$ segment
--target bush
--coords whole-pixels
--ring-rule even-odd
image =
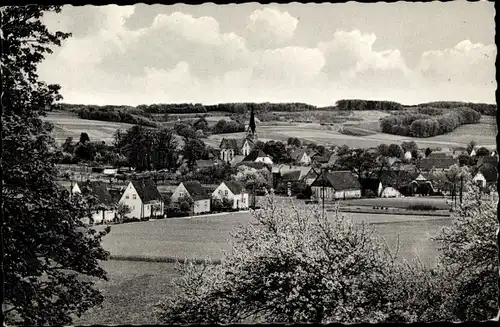
[[[435,211],[439,209],[436,206],[428,204],[412,204],[407,206],[407,210],[424,211]]]

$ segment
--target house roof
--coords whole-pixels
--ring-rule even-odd
[[[449,158],[449,153],[447,152],[441,151],[437,151],[435,152],[431,152],[427,158]]]
[[[199,181],[189,181],[185,182],[182,182],[182,183],[188,192],[191,197],[196,201],[196,200],[200,200],[209,199],[209,195],[203,187]]]
[[[330,158],[332,154],[330,152],[326,152],[322,155],[317,154],[319,155],[314,156],[314,161],[320,163],[325,163],[329,162]]]
[[[241,155],[237,155],[235,156],[234,156],[230,163],[231,165],[235,165],[243,161],[245,157],[246,156]]]
[[[293,170],[295,171],[289,171],[281,174],[282,180],[285,181],[296,181],[300,180],[301,175],[301,171],[297,170]]]
[[[96,197],[100,204],[109,206],[116,205],[116,203],[111,195],[108,190],[106,183],[98,181],[87,181],[80,184],[79,187],[83,194],[84,189],[88,189],[89,193]]]
[[[236,151],[238,151],[242,148],[245,143],[245,141],[248,141],[252,149],[254,145],[253,139],[252,141],[251,139],[247,137],[245,138],[239,139],[235,139],[223,138],[221,141],[219,148],[222,149],[232,149]]]
[[[360,189],[361,187],[359,182],[350,171],[334,171],[332,172],[324,172],[323,174],[319,175],[317,179],[312,183],[312,186],[320,186],[333,187],[337,191],[352,189]]]
[[[147,179],[133,180],[131,182],[136,190],[137,190],[139,196],[144,203],[145,203],[156,200],[160,200],[162,199],[161,195],[152,179],[148,178]]]
[[[496,156],[481,156],[480,158],[479,156],[476,166],[478,167],[484,164],[490,164],[497,165],[498,163],[498,157]]]
[[[226,181],[222,182],[230,189],[233,194],[241,194],[243,191],[244,187],[242,184],[235,181]]]
[[[307,151],[306,150],[302,148],[299,148],[294,151],[290,153],[290,157],[294,160],[300,160],[304,154],[305,152],[307,155]]]
[[[488,183],[497,181],[498,174],[497,167],[496,165],[486,163],[479,167],[479,171],[485,178]]]
[[[254,150],[250,152],[242,161],[255,161],[257,158],[262,157],[269,157],[261,150]]]
[[[437,169],[447,169],[449,168],[453,165],[458,164],[458,160],[454,158],[450,157],[441,157],[439,158],[425,158],[420,160],[419,167],[421,170],[428,171],[434,168]]]

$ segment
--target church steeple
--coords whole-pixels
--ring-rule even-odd
[[[256,129],[256,125],[255,121],[254,110],[253,105],[251,108],[250,119],[247,132],[247,137],[254,139],[256,138],[256,132],[255,134]]]

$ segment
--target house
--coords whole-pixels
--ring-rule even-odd
[[[444,171],[448,170],[451,166],[456,165],[458,165],[458,161],[457,159],[452,157],[444,156],[445,157],[424,158],[420,160],[419,165],[419,169],[422,171],[427,172],[435,170]]]
[[[416,193],[425,194],[436,193],[439,191],[434,188],[432,173],[424,172],[416,172],[412,174],[412,180],[408,185],[411,194],[418,194]]]
[[[318,176],[314,182],[311,185],[312,192],[315,198],[333,200],[337,199],[360,198],[361,196],[361,185],[354,175],[349,171],[335,171],[331,172],[324,172]]]
[[[381,193],[380,197],[385,198],[391,198],[400,197],[402,196],[400,192],[392,187],[386,187]]]
[[[110,222],[114,220],[116,212],[117,202],[113,198],[109,192],[106,183],[98,181],[87,181],[79,184],[75,183],[71,191],[71,194],[79,194],[90,195],[96,198],[97,203],[97,209],[92,213],[92,217],[93,223],[101,223]],[[85,218],[85,223],[90,223],[89,218]]]
[[[305,149],[301,148],[300,148],[291,152],[290,155],[291,159],[295,161],[296,163],[306,165],[310,165],[312,161],[312,160],[308,153],[309,151]]]
[[[233,203],[232,209],[248,209],[249,205],[249,197],[248,193],[244,191],[243,185],[237,182],[233,181],[224,181],[216,188],[212,194],[212,199],[216,198],[221,200],[226,199],[231,200]]]
[[[261,162],[265,164],[271,165],[273,164],[272,159],[261,150],[253,150],[241,161],[244,162]]]
[[[227,162],[231,162],[236,155],[248,156],[254,147],[255,146],[254,141],[247,137],[248,138],[242,139],[233,139],[223,138],[219,146],[220,152],[220,160]]]
[[[282,164],[283,165],[276,165],[272,167],[273,179],[277,181],[281,180],[292,181],[296,181],[303,182],[307,185],[311,185],[313,181],[317,178],[318,174],[316,170],[312,167],[308,166],[294,166]]]
[[[469,154],[469,156],[476,156],[476,150],[474,149],[473,148]]]
[[[497,165],[486,163],[479,167],[478,171],[473,178],[473,182],[477,185],[479,185],[484,188],[497,182],[498,176],[498,170]]]
[[[238,163],[242,162],[245,157],[246,156],[241,155],[237,155],[230,161],[230,165],[233,167],[237,165]]]
[[[178,202],[182,198],[186,196],[193,200],[193,204],[191,210],[192,214],[198,214],[208,212],[210,212],[210,197],[199,181],[189,181],[185,182],[181,182],[176,188],[172,194],[171,198],[171,202]]]
[[[164,216],[164,201],[154,182],[149,178],[142,179],[131,180],[125,189],[118,203],[128,206],[132,211],[125,216],[132,218],[139,218],[139,219],[158,216]]]
[[[404,155],[404,158],[407,160],[411,160],[412,158],[412,156],[411,151],[406,151]]]
[[[313,155],[311,158],[314,163],[317,164],[321,165],[322,164],[328,164],[331,156],[332,156],[332,152],[328,151],[325,151],[322,155],[318,154]]]

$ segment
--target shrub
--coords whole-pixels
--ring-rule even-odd
[[[407,206],[407,210],[424,211],[435,211],[439,209],[436,206],[428,204],[411,204]]]

